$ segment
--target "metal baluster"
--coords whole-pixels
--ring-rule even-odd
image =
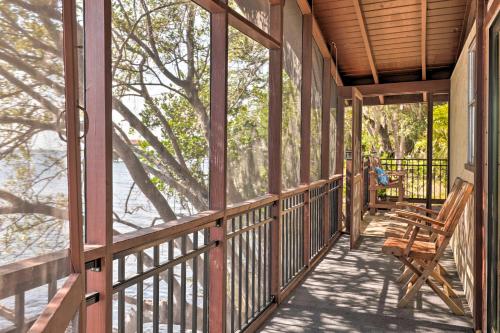
[[[48,302],[50,302],[55,295],[57,291],[57,280],[52,280],[54,281],[49,282],[48,287]]]
[[[173,292],[174,270],[175,266],[168,269],[168,291],[167,289],[168,296],[167,307],[168,305],[167,323],[168,333],[173,333],[173,319],[174,303]],[[173,260],[173,250],[174,252],[173,240],[168,242],[168,261]]]
[[[208,332],[208,309],[209,291],[208,293],[209,288],[208,283],[209,285],[209,253],[205,251],[204,256],[204,261],[203,284],[203,332]],[[204,229],[204,244],[207,245],[209,238],[209,229]]]
[[[230,239],[231,245],[231,280],[231,323],[230,327],[232,332],[236,331],[235,330],[235,314],[234,312],[236,304],[235,303],[235,237],[234,237]],[[231,217],[231,223],[232,231],[234,234],[235,230],[235,219]]]
[[[181,262],[181,293],[180,320],[180,329],[181,333],[184,333],[186,328],[186,288],[186,261]],[[187,235],[183,235],[181,239],[181,255],[186,255]]]
[[[260,313],[261,309],[261,288],[262,260],[261,256],[262,250],[262,243],[261,232],[262,226],[260,226],[259,225],[257,234],[258,238],[258,243],[257,241],[258,247],[258,271],[257,286],[258,290],[257,297],[258,310]]]
[[[272,294],[271,293],[271,282],[270,284],[271,278],[271,269],[269,268],[266,275],[267,275],[267,279],[269,283],[267,283],[268,293],[268,299],[270,299]],[[272,239],[271,234],[271,229],[269,224],[266,224],[268,234],[268,239],[270,240]],[[271,254],[270,248],[267,254],[269,256],[268,261],[270,265],[271,263],[271,258],[272,252]],[[269,209],[266,214],[268,218],[271,216],[271,212],[270,209]]]
[[[125,330],[125,290],[122,290],[118,292],[118,331],[119,333],[123,333]],[[118,280],[119,282],[124,281],[125,277],[125,259],[126,258],[122,257],[118,259]]]
[[[291,255],[290,246],[290,237],[291,231],[290,220],[291,220],[289,216],[287,216],[286,221],[286,228],[285,239],[286,249],[285,268],[286,272],[285,277],[286,275],[286,281],[289,281],[291,275],[290,272],[290,259]]]
[[[26,293],[22,292],[20,293],[15,295],[15,323],[16,331],[19,332],[24,332],[26,331],[25,322],[25,294]]]
[[[255,229],[256,228],[252,229],[252,319],[255,315],[255,258],[255,252],[256,254],[255,245]],[[260,223],[261,219],[260,209],[258,210],[259,214],[259,216],[256,220],[255,213],[257,211],[253,211],[253,218],[254,224],[256,223]]]
[[[291,222],[290,225],[290,229],[289,236],[291,240],[292,244],[292,248],[291,261],[290,263],[292,267],[291,269],[291,273],[288,277],[287,283],[288,282],[289,283],[292,279],[295,273],[295,270],[294,263],[296,259],[296,252],[294,251],[294,247],[297,247],[293,244],[297,241],[297,237],[295,229],[296,221],[295,215],[296,211],[296,196],[294,196],[290,198],[291,202],[291,206],[290,210],[289,215],[288,215]]]
[[[249,321],[249,255],[250,257],[249,250],[249,235],[250,235],[249,231],[245,231],[245,244],[246,242],[245,251],[245,317],[246,321],[244,322],[248,323]],[[249,224],[249,214],[247,211],[246,216],[246,226],[250,225]]]
[[[193,260],[192,279],[192,325],[191,323],[193,333],[197,332],[198,305],[198,255],[191,260]],[[193,232],[193,250],[198,249],[198,231]]]
[[[263,302],[264,300],[264,305],[267,305],[268,299],[267,286],[269,274],[268,261],[267,254],[268,256],[267,244],[268,244],[267,240],[268,240],[268,224],[264,225],[264,269],[265,273],[264,284],[264,297]]]
[[[159,301],[160,303],[159,294],[159,276],[160,275],[156,274],[153,277],[153,333],[158,333],[159,331]],[[155,267],[159,266],[159,247],[160,246],[156,245],[153,250],[153,263]]]
[[[143,293],[143,282],[141,279],[141,281],[137,283],[137,302],[136,307],[137,313],[136,311],[137,319],[136,317],[137,323],[137,331],[138,333],[142,333],[143,329],[143,298],[144,300]],[[137,254],[137,261],[136,259],[137,267],[137,274],[140,274],[139,275],[143,273],[143,254],[141,250]]]
[[[238,284],[238,314],[239,312],[238,319],[238,328],[241,329],[242,327],[242,263],[243,251],[242,234],[241,232],[238,236],[238,243],[239,251],[238,249],[239,262],[238,269],[239,273]],[[239,218],[239,226],[240,230],[243,227],[242,222],[242,215],[240,215]]]
[[[304,238],[304,218],[305,220],[304,213],[304,206],[302,205],[299,210],[300,210],[300,228],[301,226],[300,232],[301,232],[300,236],[301,236],[299,240],[301,245],[301,249],[300,258],[301,268],[304,267],[304,252],[305,248],[303,240]],[[302,192],[301,197],[301,204],[305,204],[305,196]]]
[[[288,199],[284,199],[282,203],[282,208],[285,213],[279,223],[281,223],[281,240],[280,249],[281,263],[282,267],[281,272],[282,283],[284,284],[286,280],[285,275],[286,277],[285,272],[286,274],[284,267],[285,262],[284,255],[284,248],[285,232],[286,230],[285,225],[286,215],[287,204],[286,204]]]

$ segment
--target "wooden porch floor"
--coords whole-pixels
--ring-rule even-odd
[[[384,216],[365,217],[365,228],[360,249],[349,251],[348,236],[343,236],[324,259],[303,283],[262,327],[261,332],[435,332],[472,332],[472,318],[466,303],[450,250],[448,252],[444,266],[452,276],[449,277],[467,312],[466,316],[455,316],[439,297],[435,295],[429,287],[424,286],[414,303],[406,308],[397,308],[397,302],[401,295],[400,286],[396,281],[399,272],[399,264],[395,259],[382,254],[380,250],[383,240],[382,236],[388,221]]]

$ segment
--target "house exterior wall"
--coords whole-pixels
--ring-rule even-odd
[[[474,173],[464,167],[467,161],[467,118],[468,96],[467,92],[468,86],[468,54],[469,46],[473,42],[476,30],[474,25],[465,43],[454,70],[451,77],[450,98],[450,116],[449,120],[450,132],[450,159],[449,163],[450,169],[450,181],[451,183],[458,177],[472,183],[474,182]],[[474,212],[473,197],[471,197],[460,222],[457,227],[451,241],[451,245],[458,271],[459,276],[463,284],[466,297],[471,309],[473,304],[473,287],[474,281],[473,277],[474,257]]]

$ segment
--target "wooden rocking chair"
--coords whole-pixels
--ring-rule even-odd
[[[370,215],[374,215],[377,211],[377,209],[391,209],[396,206],[396,202],[388,200],[382,201],[377,198],[377,191],[382,190],[396,189],[398,193],[398,197],[397,201],[401,203],[404,199],[405,190],[404,185],[404,179],[406,175],[406,171],[386,171],[386,173],[389,177],[389,183],[386,185],[379,184],[377,174],[375,171],[375,167],[379,164],[377,157],[370,160],[369,183],[369,205]]]
[[[430,218],[413,220],[411,219],[404,219],[407,224],[413,227],[409,238],[399,238],[389,237],[385,242],[382,248],[382,253],[393,255],[407,267],[413,274],[407,286],[406,293],[398,303],[398,307],[403,307],[413,299],[424,283],[427,283],[432,290],[446,303],[455,314],[463,315],[464,311],[460,303],[455,302],[450,296],[457,296],[453,293],[448,292],[452,289],[448,282],[436,273],[439,262],[443,255],[453,233],[464,211],[466,205],[473,191],[473,185],[462,180],[463,184],[456,195],[454,204],[449,209],[443,223]],[[420,230],[425,230],[432,234],[436,234],[435,241],[420,241],[416,240]],[[439,284],[444,285],[444,291],[429,278],[433,277]]]

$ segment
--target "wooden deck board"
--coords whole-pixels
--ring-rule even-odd
[[[462,286],[458,279],[450,250],[443,264],[451,275],[452,285],[459,295],[467,311],[466,317],[453,315],[448,308],[427,286],[423,287],[415,302],[406,308],[397,308],[397,303],[401,295],[399,284],[395,281],[399,274],[399,264],[394,259],[382,254],[380,250],[383,240],[381,236],[388,222],[385,217],[366,217],[372,222],[366,223],[362,243],[358,250],[349,251],[349,240],[347,236],[343,236],[327,256],[301,286],[284,302],[276,313],[262,328],[260,332],[413,332],[472,332],[472,319],[463,295]]]

